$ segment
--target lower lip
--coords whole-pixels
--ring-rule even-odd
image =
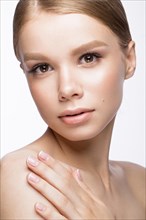
[[[85,112],[81,114],[73,116],[65,116],[60,118],[65,124],[72,125],[76,125],[81,124],[88,121],[92,116],[93,111],[89,111],[91,112]]]

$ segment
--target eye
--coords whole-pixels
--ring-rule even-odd
[[[95,62],[100,58],[102,58],[100,57],[102,56],[97,53],[87,53],[83,55],[80,57],[80,63],[83,64],[91,64]]]
[[[38,64],[33,67],[29,72],[30,73],[37,74],[40,75],[38,74],[43,74],[47,72],[49,72],[53,70],[53,66],[52,68],[49,64],[44,63],[42,64]]]

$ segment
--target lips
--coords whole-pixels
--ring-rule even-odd
[[[91,109],[79,108],[80,109],[71,110],[67,110],[60,114],[61,115],[57,118],[60,118],[62,121],[63,122],[66,124],[71,125],[80,124],[85,122],[89,120],[92,115],[92,114],[94,110],[95,109]]]

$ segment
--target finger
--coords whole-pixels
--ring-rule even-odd
[[[58,167],[57,166],[57,160],[56,162],[53,158],[54,162],[52,163],[56,164],[54,166],[58,168],[57,169],[58,173],[53,169],[49,166],[45,164],[33,157],[28,157],[27,162],[29,168],[38,175],[61,192],[74,203],[78,206],[78,205],[82,204],[82,201],[80,195],[81,189],[79,185],[75,179],[72,173],[71,173],[59,164]],[[60,169],[60,173],[59,171]]]
[[[99,202],[101,200],[97,199],[97,198],[93,193],[89,187],[84,183],[81,173],[79,169],[78,169],[74,171],[74,176],[79,185],[86,193],[86,194],[84,193],[83,195],[84,199],[89,201],[89,203],[93,201],[91,200]]]
[[[27,164],[29,168],[30,169],[44,179],[48,182],[52,184],[54,182],[59,178],[58,174],[48,165],[45,164],[38,160],[33,156],[29,156],[27,159]],[[52,159],[53,161],[53,158]]]
[[[67,171],[72,172],[75,170],[76,170],[76,168],[67,164],[64,163],[60,161],[55,159],[48,154],[42,151],[40,151],[38,155],[38,159],[45,163],[47,165],[51,167],[57,172],[59,171],[60,172],[62,168],[62,171],[64,171],[64,167]]]
[[[35,209],[38,214],[42,217],[44,218],[42,219],[49,220],[57,220],[55,219],[67,220],[67,218],[60,214],[56,208],[50,204],[47,205],[47,206],[41,203],[36,203],[35,205]]]
[[[88,187],[84,184],[83,185],[83,180],[81,175],[80,170],[72,166],[70,166],[60,161],[56,160],[48,154],[42,151],[40,151],[38,155],[38,158],[44,163],[48,166],[50,167],[60,174],[60,172],[63,176],[64,174],[64,173],[68,175],[68,172],[70,172],[75,178],[78,184],[86,191],[90,191]],[[66,177],[65,175],[64,177]]]
[[[36,175],[32,173],[30,173],[27,178],[28,181],[30,185],[43,195],[47,200],[52,203],[62,215],[66,217],[71,219],[72,218],[76,219],[79,217],[78,214],[78,213],[75,207],[69,199],[59,191],[51,185],[49,184],[44,180],[40,178]]]
[[[31,159],[30,162],[32,162],[32,164],[30,163],[31,164],[28,163],[28,165],[30,169],[44,179],[48,183],[50,184],[60,191],[65,197],[63,204],[68,204],[69,202],[70,201],[74,206],[78,214],[81,209],[84,213],[85,205],[85,201],[89,201],[90,203],[91,198],[87,192],[82,188],[80,186],[77,182],[73,176],[73,174],[69,172],[68,173],[64,167],[62,171],[58,174],[51,168],[45,164],[40,161],[31,161],[33,159],[32,158],[28,158],[27,162]],[[43,193],[44,192],[40,190],[39,192],[46,196],[45,192]],[[53,159],[55,162],[53,163],[57,163],[58,162]],[[65,173],[66,174],[61,173],[64,171]]]
[[[91,193],[91,191],[83,182],[83,180],[79,169],[76,168],[68,165],[60,161],[56,160],[48,154],[43,151],[40,151],[38,155],[38,158],[48,166],[50,167],[60,174],[60,172],[65,179],[68,177],[68,172],[70,172],[75,178],[80,187],[89,194]]]
[[[40,151],[38,155],[38,158],[48,166],[50,167],[60,174],[61,173],[65,178],[68,177],[68,172],[70,172],[75,178],[80,187],[86,191],[90,196],[91,192],[91,191],[84,183],[80,173],[80,170],[72,166],[70,166],[60,161],[56,160],[48,154],[43,151]]]

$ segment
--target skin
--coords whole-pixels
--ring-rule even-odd
[[[124,80],[129,78],[133,75],[135,68],[135,56],[134,43],[132,40],[124,52],[119,45],[119,39],[104,25],[99,21],[85,15],[77,14],[69,14],[65,15],[49,14],[42,12],[39,16],[28,22],[24,25],[21,31],[18,44],[18,49],[21,65],[25,73],[32,96],[42,117],[49,127],[43,136],[31,144],[18,151],[12,153],[3,158],[2,163],[2,196],[3,200],[2,209],[2,219],[121,219],[145,219],[145,170],[140,166],[135,164],[123,162],[109,161],[108,156],[114,121],[122,100],[123,86]],[[78,109],[80,108],[91,110],[85,119],[78,117],[70,117],[71,119],[65,119],[68,123],[60,118],[64,111]],[[16,193],[20,196],[15,197]]]

